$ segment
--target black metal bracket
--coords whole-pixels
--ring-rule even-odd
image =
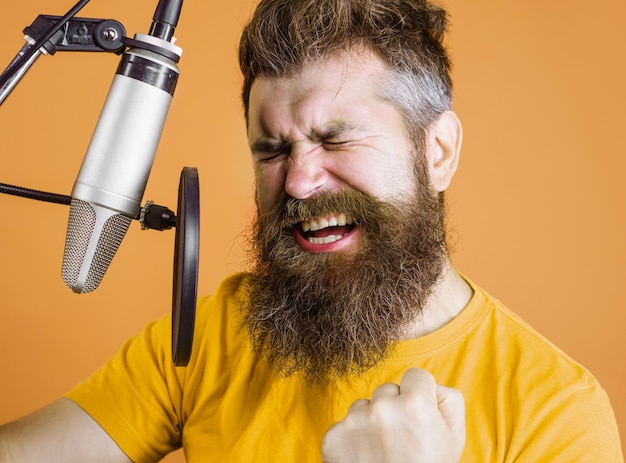
[[[52,55],[57,51],[64,51],[111,52],[119,54],[123,52],[126,46],[122,40],[126,34],[124,26],[117,20],[88,18],[78,18],[74,17],[67,21],[43,46],[48,53]],[[39,15],[32,24],[24,29],[24,35],[36,41],[61,19],[61,16]]]

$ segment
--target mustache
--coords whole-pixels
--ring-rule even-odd
[[[280,228],[289,229],[306,220],[316,217],[339,213],[349,214],[357,223],[364,224],[368,223],[371,217],[379,211],[382,206],[382,202],[362,192],[355,190],[347,190],[342,192],[324,193],[309,199],[298,199],[287,197],[278,203],[268,213],[259,215],[259,220],[264,223],[273,222]]]

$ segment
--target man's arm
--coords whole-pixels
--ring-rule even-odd
[[[17,421],[0,426],[0,463],[21,463],[25,462],[54,463],[62,461],[66,463],[132,463],[129,459],[103,429],[83,409],[67,398],[63,398]]]

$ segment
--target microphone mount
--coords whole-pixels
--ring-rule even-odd
[[[160,53],[177,62],[180,56],[167,49],[146,41],[127,38],[124,26],[118,21],[110,19],[80,18],[74,17],[90,0],[80,0],[63,16],[39,15],[32,24],[24,29],[26,43],[17,54],[0,76],[0,105],[40,55],[45,54],[53,55],[58,51],[111,52],[117,54],[123,53],[127,47],[139,47]],[[153,37],[168,42],[172,41],[182,7],[183,0],[160,0],[155,11],[149,33]]]

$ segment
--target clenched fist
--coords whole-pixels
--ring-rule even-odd
[[[410,369],[404,375],[399,386],[393,383],[386,383],[375,390],[370,400],[362,399],[352,404],[344,420],[333,425],[325,435],[322,449],[324,463],[381,463],[385,462],[402,463],[458,463],[465,444],[465,406],[461,393],[457,390],[438,385],[429,373],[420,369]]]

